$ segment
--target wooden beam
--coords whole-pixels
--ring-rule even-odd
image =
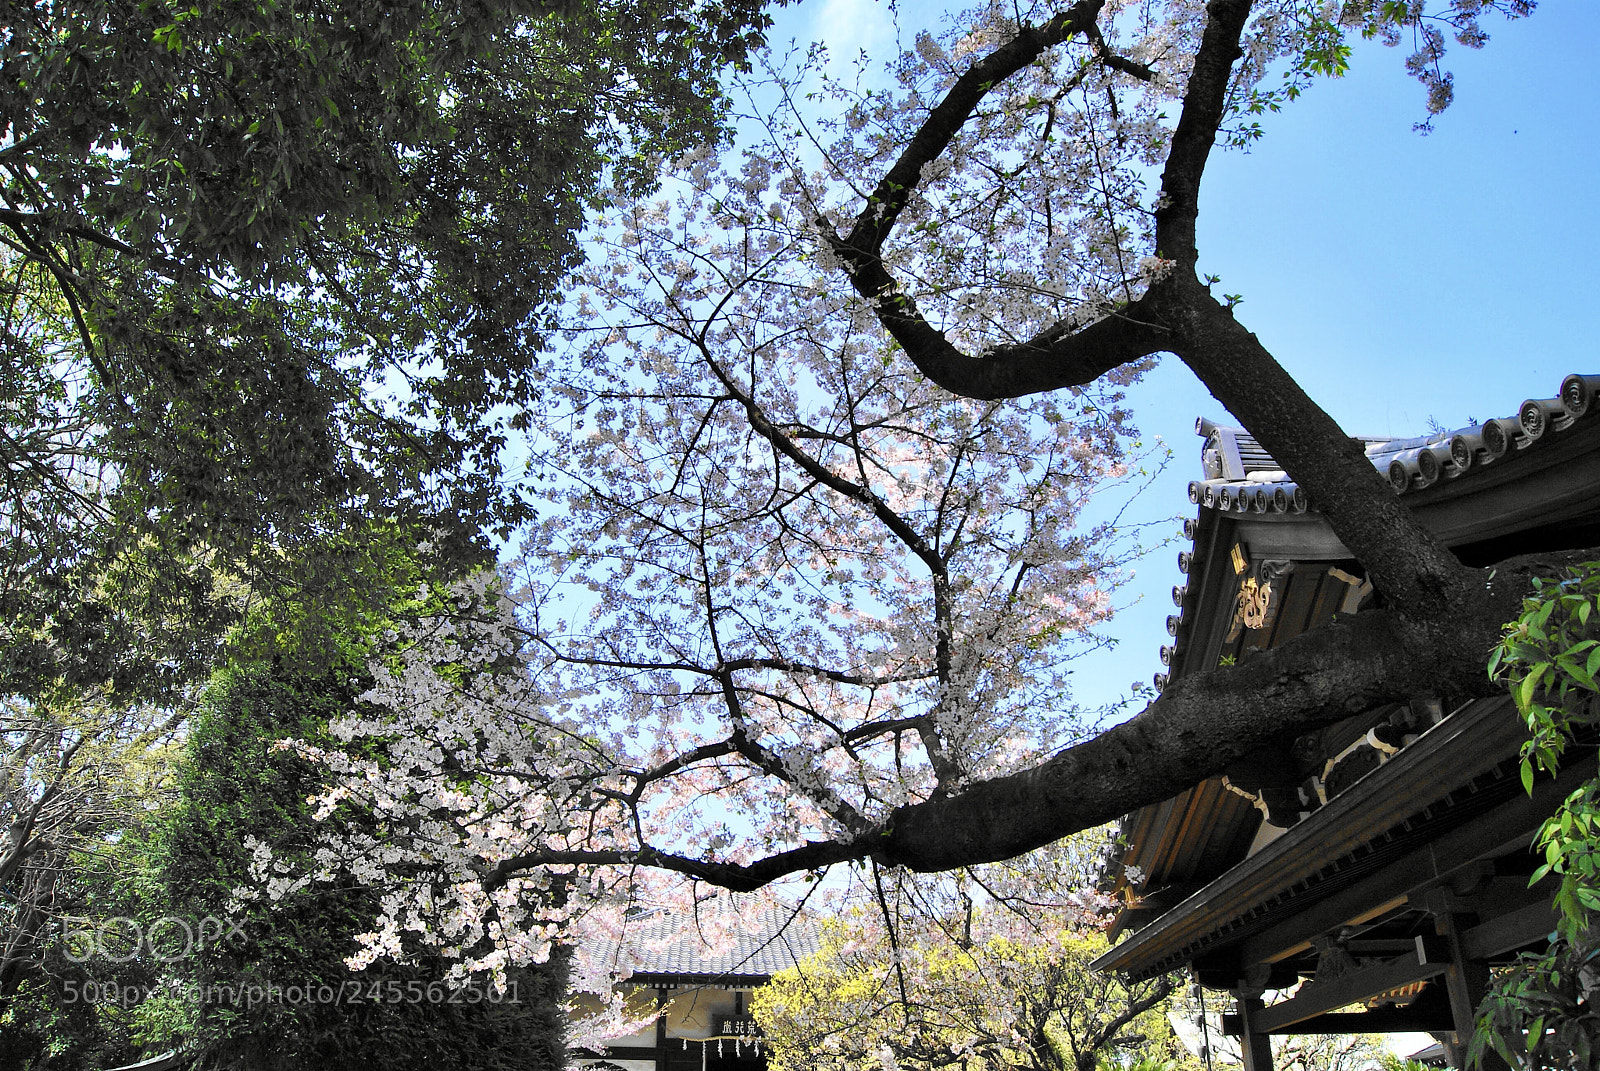
[[[1334,1012],[1315,1016],[1274,1031],[1278,1035],[1346,1034],[1447,1031],[1454,1028],[1448,1006],[1439,1001],[1419,1007],[1413,1006],[1374,1009],[1357,1013]],[[1242,1029],[1238,1016],[1230,1013],[1222,1017],[1223,1033],[1236,1037]]]
[[[1310,949],[1315,938],[1345,926],[1358,926],[1405,908],[1408,904],[1407,887],[1415,883],[1415,862],[1407,861],[1387,868],[1241,944],[1238,953],[1241,963],[1274,963]]]
[[[1461,1071],[1467,1071],[1466,1048],[1475,1030],[1475,1010],[1485,995],[1489,982],[1489,972],[1486,964],[1468,958],[1462,944],[1463,917],[1449,911],[1451,898],[1441,889],[1429,897],[1443,909],[1435,912],[1436,927],[1447,944],[1450,963],[1445,977],[1454,1031],[1454,1045],[1445,1047],[1453,1063]],[[1479,1071],[1510,1071],[1509,1066],[1494,1050],[1488,1049],[1478,1065]]]
[[[1524,906],[1470,928],[1461,935],[1463,950],[1467,958],[1473,960],[1486,960],[1500,956],[1543,940],[1555,930],[1559,915],[1552,902],[1542,901]]]
[[[1372,996],[1445,973],[1450,963],[1440,954],[1423,955],[1413,952],[1374,966],[1363,968],[1323,983],[1310,982],[1302,986],[1296,996],[1264,1008],[1259,1020],[1259,1028],[1268,1033],[1285,1033],[1284,1028],[1322,1014],[1334,1011]]]
[[[1538,828],[1568,794],[1595,773],[1590,763],[1573,763],[1554,779],[1539,779],[1532,797],[1521,794],[1475,821],[1447,832],[1416,857],[1395,862],[1302,912],[1243,941],[1239,946],[1239,961],[1246,965],[1280,960],[1309,948],[1313,939],[1343,925],[1366,921],[1407,902],[1410,896],[1488,858],[1528,845]]]
[[[1264,905],[1296,896],[1296,885],[1316,881],[1329,866],[1370,844],[1375,836],[1416,817],[1452,791],[1488,774],[1514,756],[1527,731],[1507,696],[1478,702],[1451,715],[1393,758],[1261,850],[1157,920],[1098,958],[1093,968],[1122,972],[1138,978],[1166,967],[1174,956],[1189,950],[1188,959],[1219,932]]]
[[[667,1063],[666,1047],[667,1039],[667,1008],[671,999],[669,990],[659,986],[656,991],[657,999],[656,1040],[655,1063],[656,1071],[666,1071]]]
[[[1264,1009],[1259,996],[1247,996],[1240,994],[1236,996],[1236,1017],[1240,1023],[1241,1051],[1244,1071],[1272,1071],[1272,1057],[1269,1032],[1258,1023]]]

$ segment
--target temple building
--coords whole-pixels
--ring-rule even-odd
[[[765,1049],[758,1026],[748,1012],[750,993],[780,971],[796,966],[819,948],[819,932],[813,919],[792,910],[769,908],[732,919],[719,918],[713,926],[666,912],[654,912],[632,921],[626,942],[594,950],[594,954],[629,964],[632,972],[623,984],[631,1003],[655,1005],[654,1020],[634,1034],[610,1039],[603,1054],[571,1053],[573,1067],[601,1071],[766,1071]],[[737,913],[731,896],[719,896],[705,910],[725,915]],[[701,936],[713,930],[731,932],[731,938],[720,942]]]
[[[1210,998],[1232,1001],[1223,1026],[1240,1041],[1247,1071],[1269,1071],[1271,1035],[1421,1031],[1433,1034],[1457,1068],[1491,967],[1544,945],[1555,924],[1552,881],[1528,887],[1539,859],[1529,849],[1535,832],[1564,796],[1596,773],[1592,748],[1527,794],[1519,777],[1519,748],[1527,733],[1508,696],[1472,701],[1453,709],[1426,697],[1367,710],[1320,732],[1287,736],[1178,796],[1126,816],[1115,887],[1128,903],[1112,930],[1117,943],[1095,966],[1138,978],[1186,968]],[[1197,513],[1184,529],[1193,546],[1183,552],[1158,687],[1283,643],[1340,615],[1359,613],[1380,602],[1362,570],[1306,496],[1245,431],[1201,421],[1203,475],[1189,487]],[[1513,417],[1410,439],[1367,440],[1366,453],[1418,518],[1468,565],[1485,566],[1519,553],[1600,546],[1600,376],[1567,376],[1556,398],[1525,401]]]

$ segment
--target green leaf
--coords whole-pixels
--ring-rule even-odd
[[[1542,675],[1551,665],[1547,662],[1541,662],[1532,667],[1527,674],[1518,685],[1514,698],[1519,709],[1526,711],[1530,707],[1533,694],[1538,687]]]
[[[1563,656],[1557,659],[1557,665],[1572,679],[1588,690],[1593,691],[1599,690],[1591,674],[1583,667]]]

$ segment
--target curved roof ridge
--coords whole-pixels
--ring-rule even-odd
[[[1476,472],[1558,437],[1583,419],[1600,411],[1600,375],[1576,374],[1566,376],[1554,398],[1523,400],[1515,415],[1455,429],[1408,437],[1359,437],[1375,467],[1385,474],[1397,495],[1411,494]],[[1195,431],[1206,439],[1202,452],[1202,479],[1189,483],[1189,498],[1196,505],[1225,512],[1289,513],[1315,510],[1315,505],[1247,431],[1200,418]]]

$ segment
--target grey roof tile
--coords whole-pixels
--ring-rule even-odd
[[[1420,436],[1388,438],[1361,437],[1369,460],[1389,479],[1397,494],[1412,494],[1444,481],[1462,477],[1559,437],[1581,419],[1600,411],[1600,376],[1576,374],[1565,377],[1555,398],[1523,400],[1515,415],[1467,427]],[[1200,419],[1195,430],[1207,440],[1202,450],[1202,478],[1189,483],[1189,498],[1197,505],[1225,512],[1301,512],[1315,508],[1247,431]]]
[[[609,959],[621,966],[631,964],[634,980],[669,980],[673,978],[701,982],[715,978],[744,980],[769,978],[819,950],[821,930],[814,918],[793,908],[771,907],[741,912],[732,897],[719,897],[700,906],[700,919],[657,910],[631,918],[625,942],[605,941],[592,951],[603,961]],[[713,949],[703,937],[732,922],[734,929],[731,943],[721,942]]]
[[[1557,441],[1580,420],[1591,421],[1600,410],[1600,375],[1571,374],[1564,378],[1555,398],[1524,400],[1515,415],[1457,429],[1409,437],[1356,437],[1365,443],[1365,454],[1377,470],[1385,474],[1397,495],[1410,495],[1461,477],[1471,478],[1506,459]],[[1198,418],[1195,432],[1204,438],[1201,454],[1201,478],[1188,484],[1188,499],[1205,510],[1223,513],[1315,514],[1316,505],[1246,430]],[[1167,629],[1175,643],[1159,648],[1163,667],[1171,664],[1185,627],[1187,584],[1173,588],[1173,600],[1180,612],[1168,618]],[[1194,553],[1195,523],[1186,520],[1184,534],[1192,545],[1179,553],[1179,572],[1189,573]],[[1170,683],[1169,673],[1160,671],[1152,679],[1158,693]]]

